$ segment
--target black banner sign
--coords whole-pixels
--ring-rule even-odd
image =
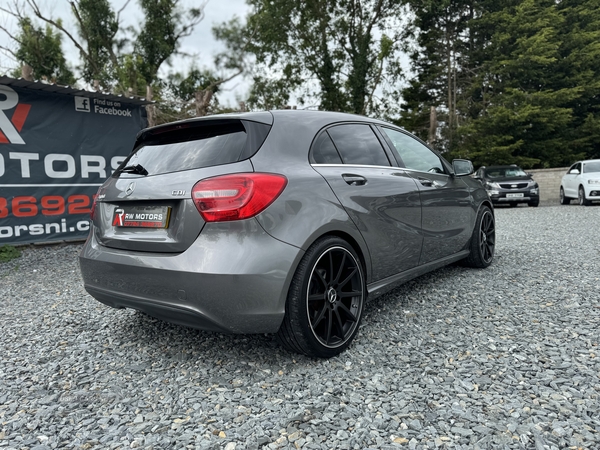
[[[0,245],[83,239],[88,235],[90,209],[98,188],[131,151],[137,132],[147,125],[144,105],[91,97],[67,95],[10,86],[0,85]]]

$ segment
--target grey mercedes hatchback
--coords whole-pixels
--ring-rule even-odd
[[[157,126],[140,131],[131,154],[99,190],[94,202],[90,234],[80,254],[80,266],[86,290],[96,299],[114,308],[134,308],[161,319],[205,330],[233,333],[274,333],[286,348],[311,356],[331,357],[346,349],[357,334],[367,297],[371,299],[414,277],[459,260],[473,267],[485,268],[493,261],[495,242],[494,208],[480,182],[469,177],[474,168],[468,160],[454,160],[452,164],[405,130],[382,121],[341,113],[290,110],[213,116]]]

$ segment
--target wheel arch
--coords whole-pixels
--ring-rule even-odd
[[[476,230],[477,224],[477,218],[483,206],[487,206],[490,210],[495,222],[495,211],[491,200],[487,199],[481,202],[475,211],[475,213],[472,225],[472,231],[471,236],[468,241],[465,245],[464,249],[469,249]]]
[[[325,236],[334,236],[344,240],[351,246],[357,255],[363,268],[365,276],[365,284],[369,282],[370,278],[370,271],[367,265],[367,260],[359,243],[349,234],[342,231],[336,230],[324,234],[317,239],[319,239]],[[370,264],[370,257],[369,259],[369,266]]]
[[[477,215],[483,206],[487,206],[491,211],[492,214],[495,218],[495,211],[492,203],[491,200],[483,200],[477,209],[475,217],[477,217]]]

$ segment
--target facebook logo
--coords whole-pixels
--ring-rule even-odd
[[[85,112],[90,112],[91,110],[90,102],[89,98],[85,97],[80,97],[76,96],[74,97],[75,101],[75,107],[76,111]]]

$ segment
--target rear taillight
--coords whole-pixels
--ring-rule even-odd
[[[281,175],[262,173],[242,173],[221,176],[205,179],[196,183],[192,190],[192,198],[198,210],[206,222],[228,221],[245,219],[257,215],[269,206],[281,193],[287,184],[287,179]]]

